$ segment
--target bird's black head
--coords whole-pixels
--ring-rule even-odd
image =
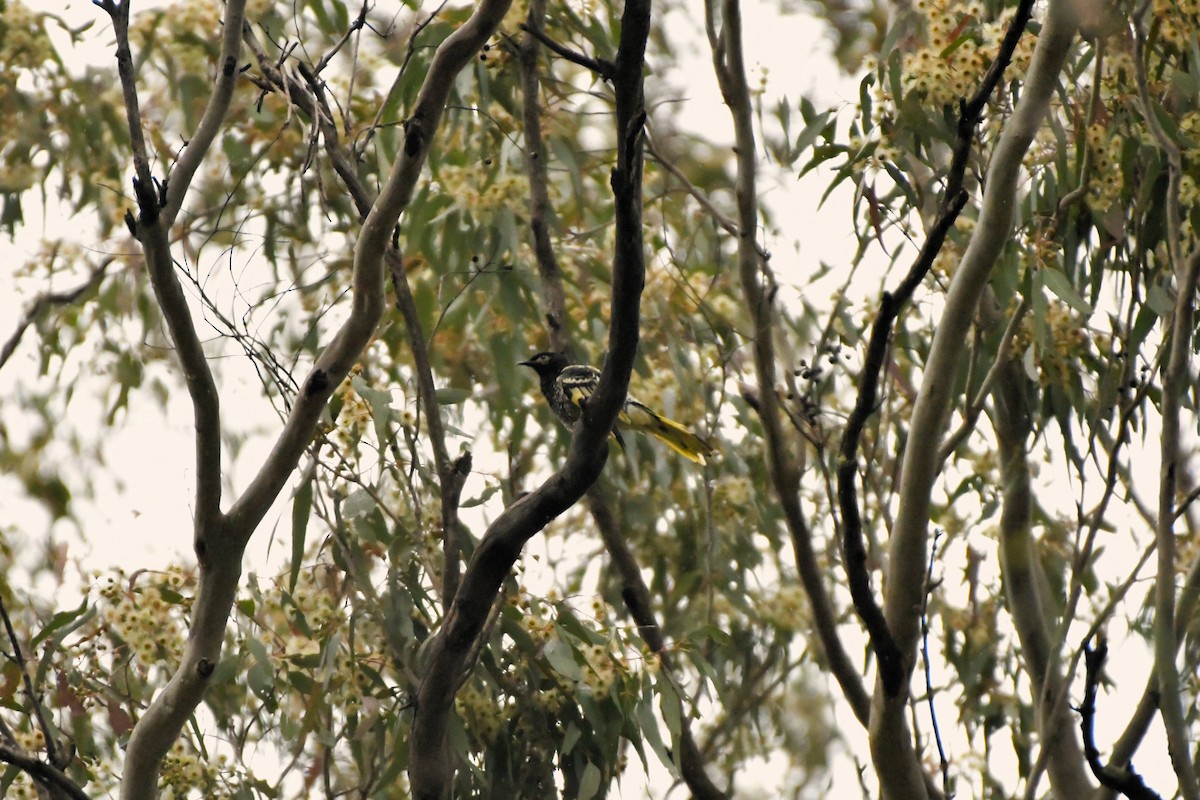
[[[556,377],[570,362],[566,356],[557,352],[547,351],[537,353],[527,360],[519,362],[519,365],[528,366],[537,372],[540,377]]]

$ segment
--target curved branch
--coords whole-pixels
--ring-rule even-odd
[[[116,260],[116,256],[105,256],[92,270],[87,280],[72,289],[56,292],[46,292],[39,294],[27,308],[12,333],[0,348],[0,369],[2,369],[17,349],[24,334],[28,327],[35,322],[51,307],[72,304],[98,287],[107,273],[108,268]]]
[[[328,398],[346,375],[373,334],[384,307],[383,262],[394,227],[412,197],[455,78],[472,59],[498,25],[512,0],[485,0],[476,6],[472,16],[442,42],[435,54],[413,110],[405,125],[405,142],[386,182],[366,218],[354,250],[353,295],[351,314],[315,363],[270,454],[242,496],[234,503],[229,512],[230,525],[243,537],[248,537],[282,489],[308,443]]]
[[[1038,710],[1036,722],[1049,768],[1049,776],[1056,797],[1085,797],[1094,789],[1083,770],[1083,757],[1073,733],[1068,705],[1054,701],[1065,690],[1060,661],[1054,654],[1055,634],[1050,588],[1031,533],[1033,504],[1026,444],[1033,428],[1028,399],[1029,382],[1019,362],[1002,354],[993,369],[999,375],[992,393],[994,426],[1000,453],[1003,504],[1000,523],[1000,566],[1007,603],[1021,644],[1021,654]],[[995,319],[995,313],[980,315]]]
[[[507,11],[509,0],[483,0],[464,24],[446,38],[435,54],[408,124],[403,148],[380,195],[366,217],[355,248],[352,307],[346,321],[325,348],[305,381],[272,451],[247,488],[223,518],[218,510],[220,466],[215,390],[188,316],[183,326],[172,326],[197,412],[199,484],[196,514],[196,551],[201,566],[200,585],[188,642],[180,667],[135,727],[127,751],[122,797],[127,800],[155,797],[159,763],[200,701],[220,656],[223,634],[240,580],[241,557],[247,541],[289,478],[312,437],[324,405],[373,335],[384,306],[383,261],[395,223],[411,198],[455,77],[468,64]],[[173,274],[164,230],[148,203],[145,180],[138,184],[141,213],[137,223],[168,323],[187,306]],[[121,69],[123,83],[128,73],[127,104],[137,110],[130,63]],[[113,6],[114,20],[122,20],[122,10]],[[129,60],[127,41],[120,63]],[[242,2],[231,2],[226,9],[241,8]],[[210,394],[198,397],[197,384]],[[127,34],[127,12],[121,30]],[[227,17],[226,42],[231,36]]]
[[[488,528],[470,560],[454,603],[429,647],[413,720],[409,778],[414,800],[439,800],[448,794],[456,767],[446,737],[455,692],[470,668],[469,661],[501,587],[526,542],[557,516],[572,506],[597,479],[608,457],[607,439],[626,396],[639,336],[640,300],[645,271],[642,224],[642,125],[645,118],[642,80],[650,22],[649,0],[628,0],[623,15],[614,82],[617,111],[618,154],[611,178],[615,206],[616,240],[613,267],[612,307],[608,354],[598,386],[576,427],[565,465],[534,492],[515,501]]]
[[[936,456],[947,423],[960,355],[981,294],[1011,231],[1017,182],[1021,171],[1022,158],[1047,111],[1077,27],[1065,0],[1053,0],[1039,37],[1020,97],[1009,123],[1003,128],[990,164],[977,226],[950,287],[936,331],[912,415],[899,492],[899,510],[891,536],[885,584],[884,609],[888,625],[904,658],[905,669],[910,671],[919,634],[920,593],[927,554],[931,494],[939,469]],[[877,690],[872,710],[871,727],[872,752],[883,795],[887,799],[922,797],[928,793],[908,728],[906,692],[895,698]]]
[[[74,800],[90,800],[89,796],[68,776],[57,768],[33,756],[24,753],[13,744],[0,737],[0,762],[8,763],[26,772],[40,785],[47,789],[51,798],[64,797]]]
[[[1085,672],[1085,690],[1083,703],[1080,707],[1081,728],[1088,765],[1096,777],[1105,788],[1122,794],[1132,800],[1161,800],[1160,796],[1148,787],[1129,763],[1103,763],[1094,739],[1095,702],[1100,676],[1107,653],[1107,644],[1102,638],[1095,649],[1085,643],[1084,648]],[[1062,795],[1080,797],[1081,795]]]
[[[238,63],[240,58],[245,2],[235,2],[227,4],[217,74],[212,94],[195,132],[188,141],[174,167],[168,175],[161,212],[165,227],[170,228],[181,208],[186,194],[196,173],[221,129],[231,103],[239,72]]]
[[[530,195],[529,216],[534,251],[545,307],[545,318],[552,350],[572,355],[571,340],[567,327],[570,322],[565,310],[565,295],[561,271],[550,235],[551,209],[545,151],[541,128],[541,86],[538,71],[539,35],[545,14],[546,0],[531,0],[527,21],[522,27],[525,32],[518,51],[522,83],[524,148]]]
[[[1134,67],[1143,117],[1159,147],[1167,157],[1169,169],[1166,209],[1168,257],[1176,282],[1176,300],[1170,328],[1170,345],[1162,383],[1162,427],[1160,441],[1160,478],[1156,532],[1158,573],[1155,584],[1154,669],[1159,685],[1159,708],[1166,732],[1171,763],[1178,778],[1179,793],[1186,800],[1198,800],[1200,793],[1186,718],[1184,714],[1179,672],[1176,662],[1178,647],[1176,632],[1176,558],[1175,531],[1177,475],[1184,457],[1180,429],[1181,398],[1188,385],[1194,313],[1194,297],[1200,272],[1200,249],[1184,260],[1180,227],[1180,184],[1184,173],[1179,146],[1164,132],[1149,95],[1145,70],[1145,35],[1141,18],[1148,6],[1145,2],[1131,20],[1134,31]]]
[[[817,560],[812,544],[812,533],[805,521],[799,499],[800,471],[785,434],[777,395],[771,294],[764,285],[765,260],[761,258],[755,240],[758,227],[756,176],[756,147],[753,128],[753,114],[746,80],[738,0],[724,0],[720,8],[721,32],[717,31],[717,0],[705,0],[706,25],[720,90],[734,120],[737,160],[737,252],[740,281],[754,327],[754,359],[758,389],[758,410],[763,426],[769,473],[789,530],[798,572],[812,608],[813,622],[827,662],[859,722],[866,725],[869,714],[869,698],[858,670],[845,652],[837,631],[837,617],[825,586],[826,573]]]
[[[976,129],[988,100],[1008,64],[1028,23],[1033,5],[1032,0],[1022,0],[1007,30],[996,57],[973,96],[961,103],[951,161],[937,216],[915,261],[895,291],[883,293],[878,314],[874,320],[861,374],[856,402],[844,429],[839,454],[840,462],[837,469],[839,506],[842,512],[842,537],[845,568],[855,608],[867,630],[879,664],[879,676],[886,692],[892,697],[897,696],[908,673],[902,653],[874,596],[866,563],[867,559],[857,495],[859,441],[867,419],[875,413],[878,385],[890,344],[893,326],[901,311],[924,280],[968,198],[963,182]]]

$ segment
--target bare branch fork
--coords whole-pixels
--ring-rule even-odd
[[[963,183],[976,128],[988,100],[1008,64],[1030,18],[1033,0],[1022,0],[1007,30],[996,57],[973,96],[960,103],[956,140],[938,214],[922,247],[908,273],[895,290],[884,292],[872,328],[859,381],[859,393],[843,432],[837,469],[838,497],[843,520],[842,539],[845,568],[855,608],[868,632],[878,662],[880,677],[889,696],[898,696],[908,670],[871,587],[857,496],[859,442],[867,420],[876,410],[878,387],[896,319],[927,275],[968,198]]]
[[[156,795],[160,762],[202,698],[220,656],[225,628],[240,579],[241,559],[246,543],[295,470],[328,400],[372,336],[383,311],[383,260],[399,216],[411,199],[456,75],[469,63],[506,13],[509,0],[483,0],[465,23],[444,40],[436,52],[405,129],[405,143],[378,198],[367,213],[354,252],[352,308],[348,318],[316,361],[272,450],[246,490],[223,515],[220,509],[220,420],[217,390],[170,257],[167,235],[195,173],[221,129],[233,95],[244,28],[244,0],[229,0],[225,7],[221,52],[214,90],[198,128],[176,164],[169,182],[152,178],[142,126],[132,56],[129,45],[129,1],[94,0],[112,19],[117,42],[117,62],[131,135],[138,214],[127,218],[145,253],[153,287],[183,369],[196,416],[197,468],[194,544],[200,568],[200,582],[188,641],[178,670],[136,724],[127,749],[122,789],[122,800],[149,800]]]
[[[409,778],[415,800],[440,800],[448,794],[456,767],[447,746],[446,734],[455,691],[470,668],[469,661],[503,582],[526,542],[554,518],[578,501],[599,476],[608,454],[605,442],[627,393],[639,337],[640,299],[645,277],[645,256],[642,244],[642,129],[645,117],[642,79],[650,21],[649,0],[629,0],[624,8],[614,80],[618,142],[617,162],[611,176],[616,224],[609,351],[598,386],[575,431],[566,463],[539,488],[510,505],[484,534],[469,563],[452,606],[429,647],[413,720]]]

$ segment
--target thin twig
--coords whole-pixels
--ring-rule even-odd
[[[34,688],[31,675],[20,643],[1,597],[0,598],[0,617],[13,650],[13,659],[21,672],[23,685],[44,738],[48,764],[60,769],[66,766],[66,761],[61,761],[54,732],[48,722],[39,694]]]
[[[553,40],[542,31],[540,27],[531,27],[523,23],[520,28],[556,54],[569,61],[596,73],[605,81],[612,81],[616,72],[616,65],[612,62],[605,59],[591,57],[568,48]]]
[[[46,292],[39,295],[29,306],[19,321],[14,331],[0,349],[0,370],[7,363],[19,345],[27,328],[36,321],[51,307],[69,305],[93,291],[102,281],[116,256],[106,256],[92,271],[86,280],[75,288],[59,292]]]
[[[928,603],[935,586],[933,575],[937,552],[939,533],[935,533],[931,547],[928,570],[926,577],[926,589],[921,613],[922,649],[923,668],[925,680],[926,698],[930,716],[933,735],[939,758],[939,763],[942,776],[942,790],[945,797],[951,797],[949,778],[949,765],[941,735],[935,705],[928,642],[929,633],[928,616]]]

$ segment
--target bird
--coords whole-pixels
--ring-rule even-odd
[[[539,378],[541,391],[551,409],[561,421],[570,427],[579,420],[588,400],[598,385],[601,370],[589,365],[574,364],[562,353],[551,351],[535,353],[530,359],[517,363],[535,370]],[[677,453],[700,465],[705,465],[714,451],[712,447],[684,425],[661,415],[631,396],[627,396],[618,418],[618,423],[626,428],[652,435]],[[618,430],[614,429],[611,433],[623,449],[624,443]]]

